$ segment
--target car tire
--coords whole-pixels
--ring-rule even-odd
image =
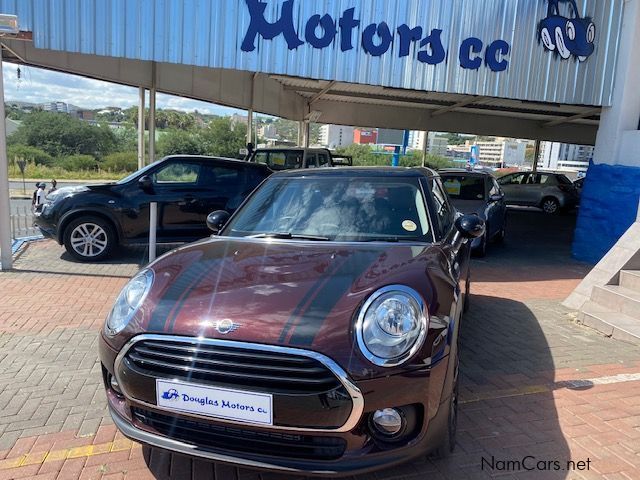
[[[486,227],[487,229],[481,238],[481,241],[480,246],[472,251],[473,255],[474,256],[478,258],[483,258],[485,257],[487,252],[488,236],[488,224]]]
[[[433,451],[431,456],[435,459],[442,459],[447,457],[454,451],[456,444],[456,440],[458,416],[459,379],[458,365],[456,365],[455,376],[452,392],[449,402],[449,408],[446,433],[439,446]]]
[[[560,27],[556,27],[555,31],[555,35],[556,45],[558,53],[563,59],[567,59],[571,56],[571,52],[566,45],[564,38],[564,33]]]
[[[157,480],[240,480],[261,480],[267,476],[281,480],[301,480],[305,477],[280,474],[266,475],[262,472],[241,468],[226,464],[214,462],[203,459],[178,454],[143,444],[142,449],[143,457],[148,469]]]
[[[555,198],[551,197],[547,197],[542,200],[541,205],[542,210],[547,214],[556,214],[560,212],[560,205],[559,201]]]
[[[498,233],[495,237],[495,243],[499,244],[503,244],[505,240],[506,234],[506,216],[503,221],[501,230]]]
[[[108,221],[102,218],[94,216],[84,216],[73,220],[67,225],[64,231],[63,240],[64,245],[68,253],[76,259],[85,262],[105,260],[113,251],[117,242],[117,237],[113,225]]]

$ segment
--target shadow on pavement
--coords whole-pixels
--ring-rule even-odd
[[[487,257],[480,259],[474,259],[472,266],[473,280],[477,282],[515,282],[572,279],[583,279],[593,266],[573,260],[571,251],[577,215],[573,212],[554,215],[548,215],[536,209],[520,208],[510,208],[508,212],[505,243],[501,245],[493,244],[488,247]]]

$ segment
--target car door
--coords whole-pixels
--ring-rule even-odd
[[[202,218],[198,208],[198,186],[201,173],[201,164],[195,160],[176,159],[163,165],[151,175],[153,186],[153,193],[150,197],[150,201],[158,202],[158,238],[164,241],[182,241],[197,238],[202,230],[199,226],[202,222]]]
[[[492,236],[501,231],[504,225],[506,213],[506,204],[504,199],[504,195],[495,178],[488,177],[487,181],[489,190],[488,198],[489,200],[488,207],[489,211],[488,216],[491,230],[490,235]],[[497,196],[503,197],[499,200],[492,201],[491,199]]]
[[[198,193],[199,199],[197,205],[198,227],[207,235],[206,218],[209,213],[218,210],[223,210],[233,213],[243,201],[246,181],[246,170],[242,164],[236,165],[229,163],[205,162],[202,166],[202,171],[198,187]]]
[[[505,195],[505,200],[507,204],[511,204],[522,205],[524,201],[524,197],[522,189],[522,183],[529,174],[523,173],[515,173],[499,178],[498,182]]]

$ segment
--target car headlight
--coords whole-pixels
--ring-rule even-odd
[[[123,331],[129,323],[147,295],[153,283],[154,275],[151,270],[146,270],[139,273],[128,282],[119,295],[105,323],[105,333],[112,337]]]
[[[356,325],[356,335],[358,346],[365,357],[375,365],[386,367],[392,367],[402,364],[411,358],[423,344],[428,328],[428,315],[423,299],[414,289],[401,285],[391,285],[378,290],[367,299],[360,311]]]

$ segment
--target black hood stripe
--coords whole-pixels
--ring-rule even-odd
[[[326,277],[328,281],[323,284],[305,312],[300,316],[300,320],[296,325],[288,344],[299,346],[308,346],[312,345],[316,336],[322,327],[328,315],[340,300],[350,289],[354,283],[380,256],[380,251],[354,252],[336,271]]]

